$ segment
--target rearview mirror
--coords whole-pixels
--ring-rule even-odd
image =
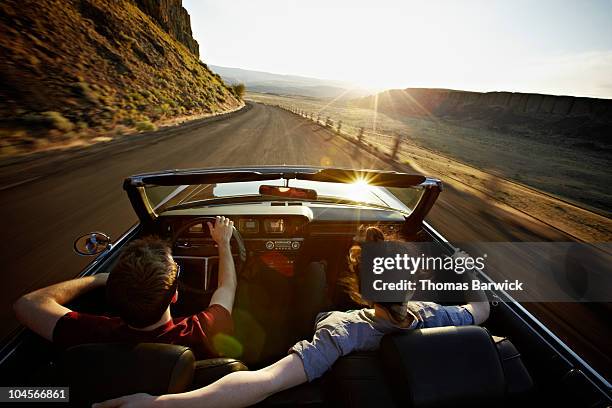
[[[315,200],[317,199],[317,193],[315,190],[292,187],[277,186],[267,185],[261,185],[259,188],[259,194],[264,195],[292,198]]]
[[[84,235],[76,239],[74,243],[74,249],[77,254],[89,256],[98,254],[108,249],[110,249],[111,245],[111,241],[110,237],[103,233],[99,232],[93,232]]]

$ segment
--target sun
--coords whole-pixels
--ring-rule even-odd
[[[365,201],[370,195],[370,191],[371,187],[366,179],[360,178],[353,182],[348,185],[348,192],[351,198],[356,201]]]

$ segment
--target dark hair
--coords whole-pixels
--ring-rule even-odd
[[[177,287],[177,267],[171,256],[171,249],[167,242],[157,237],[152,236],[136,240],[127,245],[113,269],[109,275],[106,287],[107,297],[110,304],[116,307],[121,318],[129,325],[138,328],[145,327],[155,323],[159,320],[170,303]]]
[[[386,236],[382,230],[375,226],[361,226],[358,233],[356,241],[351,247],[347,258],[348,264],[349,274],[341,279],[341,283],[345,288],[348,295],[354,302],[362,306],[373,307],[375,303],[367,300],[361,296],[360,287],[360,269],[361,241],[374,242],[385,241]],[[376,302],[376,304],[385,310],[395,321],[400,322],[406,317],[406,308],[404,303],[400,302]]]

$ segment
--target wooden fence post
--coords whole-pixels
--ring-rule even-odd
[[[401,136],[397,134],[394,146],[391,154],[391,158],[394,160],[396,159],[398,154],[401,143]]]
[[[361,144],[363,141],[364,133],[364,129],[365,128],[361,127],[358,134],[358,142]]]

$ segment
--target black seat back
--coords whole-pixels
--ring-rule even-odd
[[[343,357],[337,360],[327,377],[333,384],[329,388],[334,401],[333,406],[351,408],[364,408],[368,407],[387,408],[393,408],[397,407],[390,387],[385,378],[383,365],[377,352],[356,352]]]
[[[491,337],[485,329],[477,326],[456,327],[452,326],[417,330],[405,333],[386,335],[382,340],[380,352],[396,399],[401,406],[424,407],[496,406],[504,399],[506,385],[502,366],[497,349]]]
[[[506,393],[507,397],[519,400],[526,397],[534,388],[534,382],[523,362],[521,356],[516,347],[512,344],[508,338],[493,336],[503,368],[506,384]]]
[[[188,389],[192,382],[194,373],[195,359],[194,355],[188,347],[175,345],[151,343],[130,344],[122,343],[100,343],[74,346],[65,351],[59,362],[60,374],[70,388],[70,399],[74,406],[87,406],[92,403],[133,393],[144,392],[154,395],[182,392]]]

